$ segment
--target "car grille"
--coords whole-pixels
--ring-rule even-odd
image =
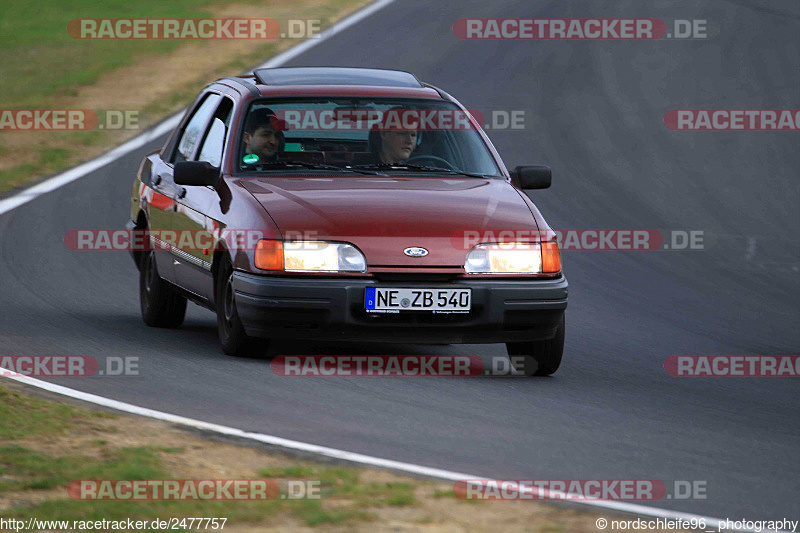
[[[456,280],[459,276],[456,274],[435,274],[422,272],[420,273],[377,273],[373,274],[374,278],[381,283],[390,282],[396,282],[420,284],[445,283]]]

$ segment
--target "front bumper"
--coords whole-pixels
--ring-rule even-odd
[[[357,279],[319,279],[265,276],[236,271],[234,275],[234,290],[238,314],[248,335],[256,337],[281,338],[307,338],[317,340],[357,340],[405,343],[486,343],[513,342],[553,338],[567,305],[568,283],[565,277],[549,280],[460,280],[444,282],[408,281],[384,281]],[[405,311],[390,314],[365,312],[365,290],[369,287],[455,288],[472,288],[472,311],[464,314],[436,314],[420,311]]]

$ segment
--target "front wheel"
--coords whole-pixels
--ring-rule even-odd
[[[143,256],[140,271],[140,307],[143,320],[149,327],[176,328],[184,322],[187,304],[186,298],[180,295],[171,285],[160,278],[156,265],[154,253],[152,251]]]
[[[511,358],[515,356],[517,360],[514,366],[517,371],[523,371],[525,375],[546,376],[553,374],[558,370],[562,359],[565,336],[565,318],[563,314],[554,338],[544,340],[513,343],[506,343],[508,354]]]
[[[220,342],[223,350],[227,355],[243,357],[256,357],[262,355],[266,350],[269,341],[263,339],[253,338],[247,335],[239,317],[236,307],[235,294],[233,286],[233,267],[227,259],[220,268],[216,280],[216,299],[218,330]]]

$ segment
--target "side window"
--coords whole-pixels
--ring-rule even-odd
[[[224,98],[216,112],[209,126],[202,144],[197,161],[207,161],[217,168],[221,165],[224,148],[224,144],[233,104],[229,99]]]
[[[213,118],[210,128],[200,152],[197,160],[210,162],[212,166],[219,167],[221,164],[226,129],[223,121],[218,118]]]
[[[220,100],[222,96],[215,94],[209,94],[197,109],[192,117],[187,124],[178,143],[177,149],[174,154],[173,162],[177,162],[190,160],[202,133],[204,127]]]

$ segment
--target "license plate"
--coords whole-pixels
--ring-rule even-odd
[[[423,289],[401,288],[367,288],[365,296],[365,308],[370,311],[433,311],[468,312],[471,308],[471,289]]]

